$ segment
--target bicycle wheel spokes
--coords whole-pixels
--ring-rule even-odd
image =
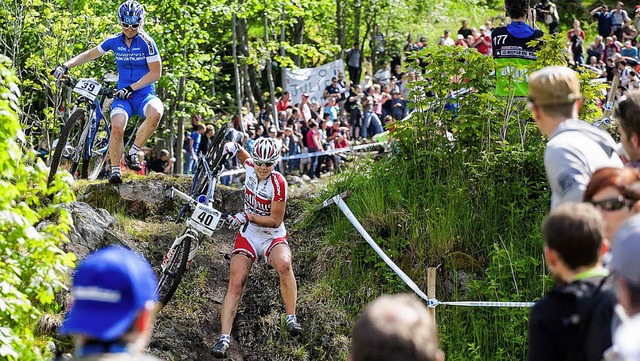
[[[158,284],[156,288],[156,293],[163,308],[168,303],[175,293],[186,270],[188,258],[192,240],[190,235],[185,237],[183,231],[183,238],[182,242],[175,245],[170,249],[168,254],[166,255],[160,270],[161,273]]]
[[[109,134],[105,129],[96,134],[93,142],[93,146],[86,153],[89,157],[84,160],[83,167],[87,169],[87,178],[90,180],[96,180],[102,169],[108,153],[109,139]]]
[[[48,183],[51,183],[60,164],[64,153],[64,159],[69,156],[68,152],[71,148],[66,147],[68,144],[72,146],[76,144],[71,139],[79,138],[80,131],[77,128],[82,129],[82,125],[85,125],[83,119],[86,119],[86,111],[83,109],[77,109],[68,118],[61,130],[58,137],[58,141],[51,159],[50,171],[48,181]]]

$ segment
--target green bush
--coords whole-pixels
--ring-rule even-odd
[[[15,360],[42,360],[45,353],[42,349],[43,340],[38,338],[34,331],[39,317],[45,310],[55,307],[54,292],[63,286],[63,278],[69,267],[73,265],[74,256],[61,251],[60,245],[67,240],[65,233],[69,228],[70,220],[67,214],[59,208],[60,203],[72,200],[74,196],[66,182],[58,176],[50,188],[46,185],[48,169],[40,159],[36,161],[35,152],[21,148],[25,138],[18,119],[18,104],[19,90],[16,77],[7,58],[0,56],[0,195],[0,299],[0,359]]]

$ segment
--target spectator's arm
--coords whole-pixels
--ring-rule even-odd
[[[590,12],[591,17],[592,16],[595,16],[596,13],[602,9],[602,7],[600,6],[595,8]]]
[[[189,151],[192,157],[195,158],[194,144],[194,140],[195,139],[191,138],[189,140]]]
[[[167,166],[164,168],[163,173],[165,174],[169,174],[173,165],[175,161],[175,158],[172,157],[169,161]]]

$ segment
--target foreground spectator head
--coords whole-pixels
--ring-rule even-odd
[[[380,297],[368,306],[354,327],[353,331],[351,357],[351,361],[429,361],[444,360],[444,355],[439,348],[437,331],[435,323],[424,304],[419,301],[415,296],[407,294],[399,295],[385,295]]]
[[[530,4],[530,0],[505,0],[505,9],[506,15],[512,19],[520,18],[525,17],[529,8]]]
[[[617,294],[620,303],[625,309],[630,316],[640,314],[640,262],[638,261],[640,258],[640,215],[634,215],[625,221],[621,226],[614,239],[615,245],[612,251],[612,255],[611,268],[615,275],[616,279]]]
[[[537,124],[543,134],[549,136],[557,124],[557,119],[552,119],[549,122],[549,118],[556,118],[563,120],[570,118],[577,118],[577,112],[582,103],[582,99],[578,77],[575,71],[567,67],[561,66],[550,66],[534,72],[529,76],[528,85],[528,94],[529,106],[533,114]]]
[[[563,203],[552,210],[546,218],[542,229],[544,245],[544,253],[550,273],[557,279],[566,282],[571,282],[572,272],[586,267],[596,267],[600,261],[604,236],[605,225],[601,215],[590,203]]]
[[[640,198],[640,172],[633,168],[622,168],[606,167],[600,169],[593,173],[588,184],[583,197],[583,200],[592,204],[601,212],[606,224],[606,239],[611,240],[622,222],[633,214],[636,207],[640,206],[636,204]]]
[[[148,341],[152,330],[156,297],[155,290],[157,279],[150,264],[141,256],[130,250],[117,246],[110,246],[87,256],[80,264],[74,274],[72,290],[74,302],[61,328],[61,334],[75,334],[80,346],[92,342],[113,342],[128,344],[130,350],[141,353]]]
[[[630,161],[636,161],[640,160],[640,90],[629,92],[619,100],[615,108],[612,116],[619,126],[618,131],[620,134],[620,140],[624,148],[626,155]]]

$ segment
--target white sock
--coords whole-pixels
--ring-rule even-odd
[[[218,340],[222,341],[226,341],[230,343],[231,339],[230,335],[228,334],[221,334],[220,339]]]
[[[119,165],[117,166],[112,166],[111,169],[111,173],[114,174],[114,173],[121,174],[121,170]]]
[[[133,144],[130,150],[129,149],[128,155],[137,155],[137,154],[140,149],[139,147],[134,144],[134,146]]]
[[[286,315],[285,318],[287,324],[293,322],[297,322],[295,314],[289,314],[291,315]]]

